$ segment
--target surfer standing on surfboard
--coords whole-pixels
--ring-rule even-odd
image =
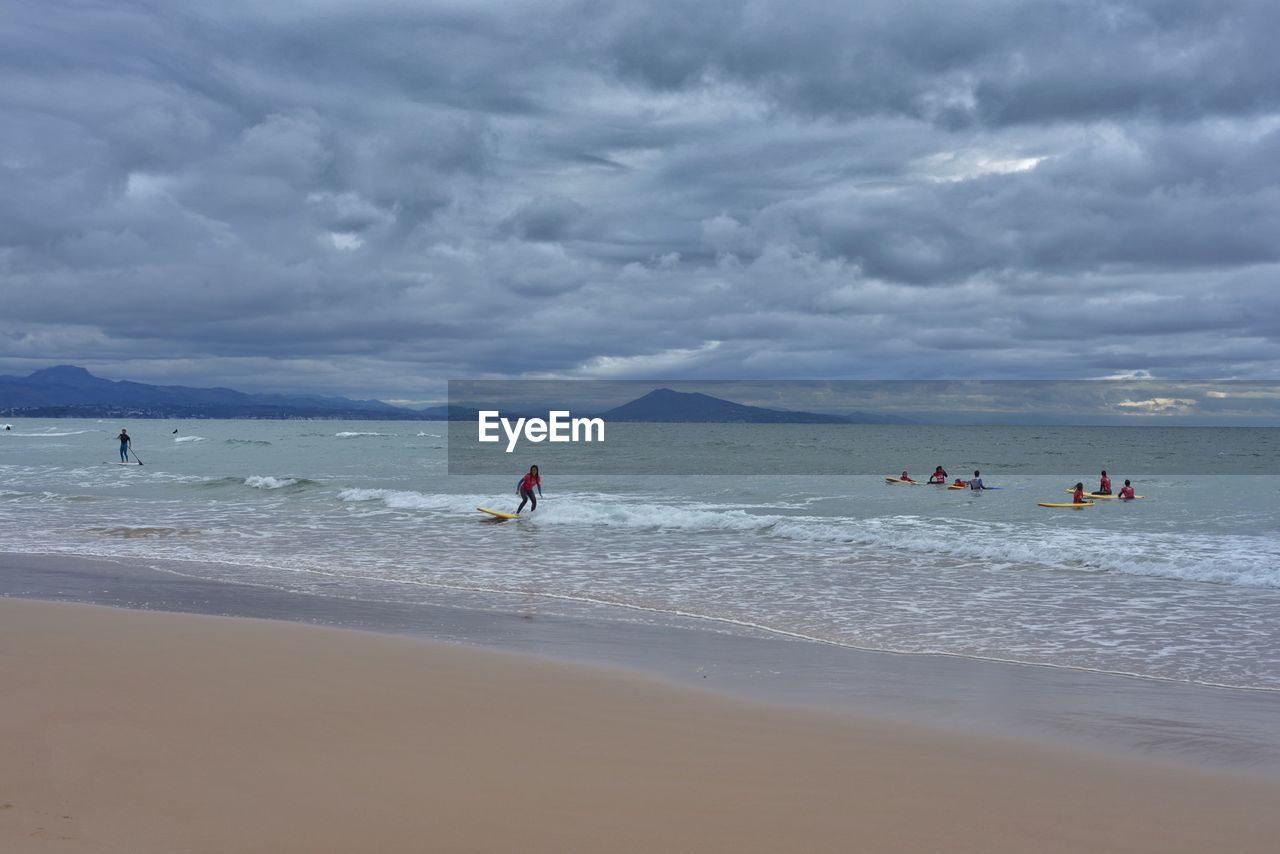
[[[121,432],[117,438],[120,443],[119,453],[121,462],[128,462],[128,457],[131,444],[131,437],[127,434],[127,430],[122,428]]]
[[[537,500],[534,495],[534,488],[541,497],[541,484],[538,466],[533,464],[528,473],[520,480],[517,491],[521,496],[521,501],[516,511],[517,515],[522,511],[526,503],[530,503],[531,512],[536,511]]]

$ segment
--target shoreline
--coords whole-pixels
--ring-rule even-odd
[[[394,636],[266,620],[152,612],[8,598],[0,600],[0,677],[16,689],[0,708],[0,766],[12,771],[0,780],[0,842],[14,851],[249,852],[322,852],[423,850],[651,852],[655,850],[953,852],[1075,854],[1080,851],[1175,854],[1207,851],[1269,852],[1280,832],[1280,784],[850,716],[754,703],[606,669]]]
[[[914,655],[860,650],[779,638],[723,634],[691,621],[686,625],[659,625],[588,618],[548,617],[512,609],[481,609],[336,598],[182,575],[104,558],[0,553],[0,596],[105,605],[131,609],[259,618],[361,630],[533,655],[547,660],[610,667],[749,700],[906,723],[952,733],[1006,738],[1124,756],[1189,768],[1201,767],[1280,780],[1280,736],[1273,724],[1280,715],[1280,695],[1272,692],[1231,689],[944,655]]]

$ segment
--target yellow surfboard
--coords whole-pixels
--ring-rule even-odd
[[[921,485],[921,482],[913,480],[904,480],[900,478],[886,476],[885,479],[886,483],[900,483],[914,485]]]
[[[1038,506],[1052,508],[1081,508],[1093,506],[1093,502],[1085,502],[1083,503],[1038,503]]]
[[[1086,492],[1085,491],[1084,496],[1091,499],[1100,500],[1105,500],[1118,499],[1121,497],[1117,494],[1105,494]],[[1138,499],[1145,498],[1145,496],[1135,495],[1133,499]],[[1068,488],[1065,492],[1073,493],[1074,489]]]
[[[494,510],[482,507],[477,507],[476,509],[481,512],[485,513],[504,521],[507,520],[511,520],[521,518],[516,514],[508,513]]]

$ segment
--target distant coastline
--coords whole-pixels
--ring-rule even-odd
[[[374,413],[366,411],[324,410],[308,411],[303,409],[277,410],[266,408],[260,410],[229,410],[201,409],[183,410],[164,408],[149,409],[119,406],[104,406],[87,405],[20,409],[0,406],[0,416],[8,418],[99,418],[149,420],[195,420],[218,419],[249,420],[320,420],[331,421],[354,420],[385,421],[445,421],[451,419],[439,414],[430,414],[408,410],[401,413],[390,412]]]
[[[225,388],[203,388],[153,385],[128,381],[113,381],[98,377],[81,367],[65,365],[37,371],[26,377],[0,376],[0,416],[42,418],[331,420],[476,421],[478,409],[474,406],[443,405],[414,409],[377,401],[308,395],[252,394]],[[608,420],[622,422],[802,424],[913,423],[897,416],[866,413],[840,415],[750,406],[700,393],[679,392],[661,387],[598,415]]]
[[[598,381],[449,381],[448,403],[415,408],[381,401],[298,393],[249,393],[232,389],[160,385],[99,378],[80,366],[60,365],[21,377],[0,375],[0,418],[43,418],[429,421],[476,422],[479,410],[498,409],[511,416],[545,416],[548,409],[572,409],[575,414],[621,423],[824,425],[996,425],[1097,427],[1158,426],[1272,428],[1280,425],[1280,395],[1274,383],[1148,381],[1140,384],[1081,381],[1018,382],[1014,381],[933,382],[895,387],[889,395],[877,395],[874,383],[866,393],[856,381],[832,381],[838,394],[814,394],[812,381],[781,382],[796,394],[758,394],[757,383],[664,381],[627,380],[601,395]],[[776,407],[742,403],[730,398],[782,403]],[[699,388],[724,391],[724,398],[703,392]],[[920,407],[921,400],[932,401],[933,407]]]

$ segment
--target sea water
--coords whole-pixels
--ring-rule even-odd
[[[1071,435],[1097,450],[1090,470],[1045,471],[1046,428],[785,427],[810,471],[813,449],[803,438],[821,432],[828,453],[844,444],[863,459],[882,461],[882,472],[856,475],[756,474],[744,454],[740,473],[716,475],[563,475],[543,466],[544,499],[519,522],[495,523],[474,508],[516,509],[515,481],[538,457],[535,449],[514,455],[507,476],[449,475],[445,424],[435,422],[194,420],[124,422],[145,465],[117,466],[118,421],[11,419],[13,430],[0,432],[0,551],[102,556],[182,567],[195,576],[360,599],[451,604],[633,621],[694,620],[709,631],[761,634],[875,650],[955,655],[1263,690],[1280,690],[1280,477],[1280,430],[1140,427]],[[1118,489],[1135,448],[1183,448],[1240,462],[1257,474],[1190,473],[1172,451],[1165,472],[1140,476],[1137,502],[1106,501],[1082,510],[1044,510],[1037,502],[1062,501],[1076,480],[1094,487],[1098,469],[1107,467]],[[776,447],[779,427],[744,425],[650,425],[654,456],[671,428],[701,430],[700,453],[742,454],[764,438]],[[995,491],[980,493],[884,483],[905,468],[921,478],[940,463],[955,477],[979,466]],[[688,470],[707,470],[706,460],[690,460]]]

